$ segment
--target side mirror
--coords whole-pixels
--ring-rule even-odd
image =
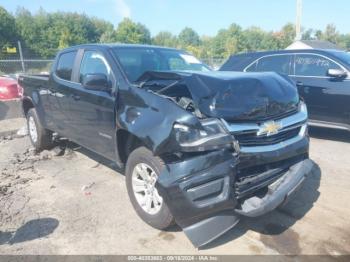
[[[109,91],[111,87],[106,75],[104,74],[87,74],[82,77],[82,85],[87,89],[101,91]]]
[[[327,75],[331,77],[338,78],[345,78],[347,76],[347,72],[343,70],[339,69],[330,69],[327,71]]]

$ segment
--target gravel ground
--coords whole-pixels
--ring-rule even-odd
[[[349,199],[350,177],[350,133],[331,130],[316,129],[311,131],[311,157],[316,164],[312,174],[294,197],[286,206],[259,218],[244,219],[234,228],[217,240],[200,250],[194,248],[181,230],[177,226],[162,232],[148,226],[138,218],[129,201],[126,190],[124,176],[115,169],[113,164],[82,148],[70,145],[65,152],[58,150],[45,151],[38,155],[32,151],[28,137],[12,136],[0,138],[0,254],[294,254],[350,254],[350,203]]]

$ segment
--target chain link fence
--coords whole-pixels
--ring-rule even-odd
[[[49,72],[53,61],[53,59],[45,59],[34,54],[31,50],[27,48],[22,46],[20,41],[18,41],[1,47],[0,54],[0,75],[14,75],[22,73],[31,74],[36,74],[45,73]],[[210,57],[212,58],[202,58],[201,60],[210,67],[215,70],[219,69],[226,59],[220,58]]]
[[[30,49],[25,46],[22,46],[21,41],[13,41],[15,42],[8,43],[0,47],[0,75],[14,75],[22,73],[34,74],[38,74],[42,72],[46,72],[50,71],[50,68],[53,61],[53,57],[45,58],[41,57],[36,54]]]
[[[49,72],[53,61],[53,59],[25,59],[23,60],[14,59],[10,60],[0,60],[0,75],[18,74],[20,73],[33,74],[37,74]]]

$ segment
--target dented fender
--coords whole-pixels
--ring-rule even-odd
[[[166,98],[136,87],[129,87],[128,89],[119,91],[117,118],[117,129],[123,129],[139,138],[155,155],[159,155],[167,153],[173,153],[181,150],[172,135],[173,126],[175,122],[185,124],[190,127],[200,128],[200,122],[194,115],[181,108],[172,101]]]

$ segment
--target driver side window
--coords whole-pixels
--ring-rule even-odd
[[[100,52],[94,51],[85,51],[84,54],[81,64],[80,69],[79,82],[82,83],[83,77],[84,76],[88,74],[102,74],[106,75],[108,80],[110,77],[110,72],[111,70],[105,58]]]
[[[301,55],[296,55],[295,58],[295,75],[300,76],[308,76],[323,77],[327,76],[328,70],[331,69],[341,69],[341,67],[337,64],[327,58],[321,56],[308,54],[305,54]]]

